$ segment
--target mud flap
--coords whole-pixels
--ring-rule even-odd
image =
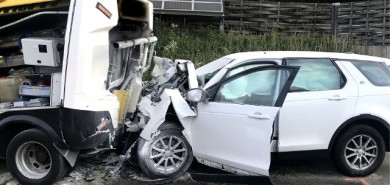
[[[58,147],[54,144],[53,145],[57,150],[66,160],[71,166],[72,167],[74,167],[76,161],[79,153],[81,151],[77,151],[68,149],[62,149]]]

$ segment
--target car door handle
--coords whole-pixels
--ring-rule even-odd
[[[347,99],[347,97],[340,95],[335,95],[329,98],[328,99],[332,101],[338,101]]]
[[[271,116],[267,115],[264,115],[260,112],[256,112],[254,113],[248,114],[248,117],[258,119],[271,119]]]

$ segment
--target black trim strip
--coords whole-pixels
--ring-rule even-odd
[[[233,70],[238,68],[241,67],[249,65],[261,64],[277,65],[278,65],[278,63],[274,61],[258,61],[254,60],[256,61],[250,61],[243,63],[240,64],[231,68],[225,73],[223,78],[228,78],[226,77],[227,75],[227,74]],[[263,67],[261,66],[256,66],[259,67]],[[267,65],[263,65],[265,66]]]
[[[329,150],[325,149],[320,149],[322,150],[316,150],[300,151],[280,152],[271,152],[271,159],[272,161],[291,160],[308,160],[325,159],[329,158],[330,155]]]
[[[67,49],[67,53],[65,70],[65,74],[63,74],[64,78],[63,92],[63,96],[61,102],[61,106],[64,106],[65,102],[66,92],[67,76],[67,72],[69,63],[69,59],[70,45],[72,34],[73,23],[75,11],[76,4],[77,0],[74,0],[72,16],[70,22],[71,20],[69,31],[69,39]]]
[[[282,107],[283,104],[291,86],[300,68],[299,66],[295,66],[292,69],[291,73],[287,79],[279,95],[277,100],[276,101],[274,106],[277,107]],[[293,67],[294,66],[287,66],[289,67]]]

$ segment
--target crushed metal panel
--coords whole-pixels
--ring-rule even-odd
[[[128,97],[126,102],[125,113],[133,113],[137,110],[136,109],[143,86],[142,83],[142,76],[138,75],[132,79],[130,84],[131,84],[128,91]]]
[[[157,128],[165,121],[165,116],[169,106],[171,102],[169,97],[164,92],[161,96],[161,101],[158,103],[153,103],[150,96],[147,96],[142,98],[140,103],[139,104],[139,110],[146,116],[150,118],[150,119],[142,132],[141,131],[140,137],[141,137],[147,140],[151,140],[153,136],[152,135],[157,132]]]
[[[121,124],[123,121],[125,117],[125,112],[126,114],[125,110],[128,94],[129,94],[128,91],[124,90],[114,90],[113,93],[117,98],[119,102],[120,106],[119,110],[118,123],[119,124]]]
[[[182,60],[178,59],[174,62],[177,63],[180,68],[180,65],[185,65],[184,69],[185,68],[187,69],[185,69],[188,73],[188,77],[189,89],[191,89],[198,88],[199,86],[197,78],[196,70],[194,65],[192,61],[186,60]]]
[[[233,61],[233,59],[223,57],[223,58],[218,59],[203,66],[196,69],[196,72],[198,76],[199,76],[214,72],[222,68]]]
[[[167,89],[163,92],[170,96],[172,103],[172,104],[179,119],[182,119],[187,117],[196,116],[197,114],[192,110],[179,91],[179,90],[176,89],[174,90]]]
[[[180,119],[179,119],[184,129],[182,132],[182,133],[187,140],[190,145],[192,146],[192,141],[191,130],[191,126],[193,121],[196,117],[196,116],[194,117],[187,117]]]
[[[179,119],[182,119],[187,117],[196,116],[196,113],[190,108],[188,104],[181,95],[178,89],[165,89],[161,96],[161,101],[157,103],[153,103],[150,98],[150,96],[143,97],[139,105],[139,110],[146,116],[150,118],[144,129],[141,133],[140,136],[146,140],[150,140],[154,135],[158,134],[158,128],[165,120],[165,116],[167,112],[169,105],[172,103],[173,106]]]
[[[197,88],[199,87],[197,79],[195,67],[193,63],[189,61],[187,64],[188,71],[188,75],[189,87],[190,85],[189,89]]]
[[[159,85],[161,85],[169,81],[176,73],[176,67],[173,61],[169,59],[155,56],[153,59],[154,59],[155,66],[154,67],[152,73],[152,77],[154,78],[151,80]]]

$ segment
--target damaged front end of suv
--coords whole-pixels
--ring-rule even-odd
[[[127,159],[132,157],[137,158],[138,164],[144,173],[152,178],[166,178],[174,180],[182,175],[187,171],[190,166],[193,159],[191,145],[189,144],[190,136],[186,128],[190,126],[191,117],[197,116],[195,110],[185,98],[188,90],[198,88],[194,65],[191,61],[181,60],[174,61],[164,58],[154,57],[155,66],[151,74],[152,80],[145,82],[141,94],[137,110],[132,119],[125,120],[124,124],[129,135],[128,143],[134,143],[127,150],[125,157]]]
[[[189,141],[190,134],[186,132],[186,127],[190,125],[188,118],[196,116],[195,110],[185,98],[189,89],[198,89],[198,83],[194,65],[191,61],[183,60],[177,60],[173,61],[169,59],[153,56],[157,37],[151,37],[147,39],[139,39],[127,42],[116,42],[113,46],[112,50],[114,54],[113,57],[117,57],[111,65],[106,85],[119,100],[120,106],[118,119],[119,127],[117,131],[116,146],[123,155],[123,160],[132,160],[137,158],[138,164],[144,173],[152,178],[165,178],[169,177],[173,180],[177,178],[187,171],[192,161],[193,157]],[[152,60],[154,65],[151,75],[151,80],[143,82],[143,78],[152,65]]]

